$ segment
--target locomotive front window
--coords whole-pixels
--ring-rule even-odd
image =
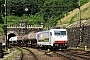
[[[57,36],[62,35],[66,35],[66,31],[54,31],[54,34]]]
[[[54,31],[54,33],[57,37],[58,36],[61,34],[60,31]]]
[[[66,35],[66,31],[61,31],[61,35]]]

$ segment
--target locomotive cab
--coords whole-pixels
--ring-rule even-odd
[[[50,36],[51,38],[50,37],[51,41],[51,44],[53,44],[53,48],[54,47],[58,49],[66,49],[68,45],[67,34],[67,33],[66,29],[55,29],[53,30],[52,31],[52,35]]]

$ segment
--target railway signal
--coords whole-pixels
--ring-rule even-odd
[[[81,20],[81,15],[80,4],[80,0],[79,1],[79,8],[78,6],[79,11],[79,15],[80,27],[80,32],[79,41],[79,45],[77,46],[80,46],[82,42],[82,31]]]

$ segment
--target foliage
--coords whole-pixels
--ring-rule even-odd
[[[43,18],[39,16],[35,15],[28,16],[24,15],[22,17],[14,16],[8,16],[7,18],[8,22],[8,26],[9,24],[15,24],[13,25],[19,24],[19,21],[22,20],[26,20],[27,22],[27,24],[31,25],[35,25],[33,24],[38,25],[39,25],[43,22]],[[15,23],[13,23],[13,22],[14,22]]]
[[[3,33],[4,31],[3,30],[3,26],[4,25],[0,24],[0,32]]]
[[[2,17],[0,13],[0,24],[3,24],[4,23],[4,19],[3,21]]]
[[[77,14],[76,14],[72,17],[71,18],[69,24],[69,25],[73,23],[74,23],[74,18],[78,17],[77,16]]]
[[[79,20],[79,10],[78,9],[74,9],[74,10],[68,13],[70,14],[58,21],[58,25],[66,24],[70,24],[69,25]],[[80,10],[81,8],[81,18],[82,20],[86,20],[90,19],[90,2],[86,3],[85,5],[81,6]]]
[[[1,13],[0,14],[0,24],[3,24],[4,22],[2,18]],[[2,8],[1,4],[1,0],[0,1],[0,13]]]
[[[7,1],[8,6],[7,4],[8,9],[8,13],[11,15],[13,15],[22,16],[22,15],[27,13],[28,14],[32,14],[32,15],[36,13],[37,12],[38,12],[37,4],[36,1],[32,0],[11,0]],[[25,11],[25,8],[28,8],[28,11]]]
[[[90,0],[80,0],[80,2],[81,6],[86,3],[90,1]]]
[[[72,0],[74,1],[70,0],[52,0],[54,1],[50,0],[46,0],[42,1],[38,0],[41,1],[38,3],[44,2],[43,3],[43,4],[40,5],[39,3],[39,6],[41,8],[39,13],[42,17],[43,15],[44,24],[47,24],[48,25],[48,24],[47,23],[49,19],[49,23],[52,23],[50,24],[49,25],[50,26],[55,26],[57,22],[57,20],[62,19],[60,18],[64,17],[64,14],[72,10],[77,7],[77,1],[78,0]],[[75,1],[76,3],[74,3]],[[70,7],[71,7],[71,8],[70,9]],[[45,26],[46,26],[47,25],[45,25]]]
[[[0,14],[0,33],[1,33],[5,32],[3,30],[3,25],[1,25],[5,22],[4,21],[2,18],[1,13]],[[2,1],[0,0],[0,12],[2,11]]]
[[[67,13],[78,7],[78,2],[79,0],[7,0],[7,9],[8,21],[13,21],[13,23],[12,22],[8,22],[8,25],[10,23],[11,24],[15,23],[14,22],[18,23],[19,20],[27,20],[28,22],[28,24],[33,24],[31,25],[37,24],[35,25],[42,23],[43,22],[45,26],[48,26],[48,23],[51,23],[49,25],[53,27],[54,26],[57,24],[57,21],[65,16],[65,14],[68,15]],[[88,2],[90,0],[80,0],[81,1],[81,5],[82,5]],[[2,6],[2,8],[1,12],[4,16],[4,6],[1,5],[0,6]],[[0,0],[2,5],[3,4],[4,4],[4,0]],[[25,8],[28,8],[28,11],[25,11]],[[27,16],[24,15],[27,14]]]

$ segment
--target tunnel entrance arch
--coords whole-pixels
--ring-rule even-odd
[[[9,39],[12,37],[18,36],[17,32],[13,31],[9,31],[7,34],[7,38],[8,42],[7,42],[9,45]]]
[[[17,36],[13,33],[10,33],[8,36],[8,40],[12,37],[13,37]]]

